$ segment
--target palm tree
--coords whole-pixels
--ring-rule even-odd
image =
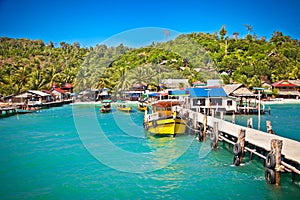
[[[132,83],[129,80],[126,76],[127,74],[126,75],[127,70],[126,67],[119,67],[115,73],[114,76],[116,77],[112,77],[113,80],[117,80],[115,84],[115,90],[120,94],[118,95],[122,96],[122,91],[124,91],[128,90]]]
[[[244,25],[246,28],[248,32],[248,36],[253,30],[253,27],[251,25],[245,24]]]
[[[27,88],[29,89],[36,90],[40,90],[45,89],[47,84],[47,80],[43,71],[37,70],[35,71],[30,74],[29,81],[27,83]]]
[[[25,66],[18,66],[20,67],[16,67],[13,71],[12,77],[13,85],[16,86],[17,90],[16,91],[17,93],[24,89],[25,86],[27,82],[29,77],[30,77],[30,70]]]
[[[51,88],[53,86],[53,82],[54,83],[60,79],[60,73],[58,73],[54,66],[51,67],[46,69],[46,75],[47,79],[46,77],[48,84],[48,88]]]
[[[236,41],[237,40],[238,40],[239,33],[238,32],[234,32],[233,35]]]
[[[219,32],[220,36],[220,39],[223,40],[225,35],[227,34],[227,30],[225,29],[226,27],[227,26],[223,25]]]

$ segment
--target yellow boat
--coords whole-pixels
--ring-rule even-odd
[[[124,112],[131,112],[131,107],[129,107],[124,104],[120,104],[119,106],[118,104],[118,110]]]
[[[172,112],[172,107],[182,105],[182,101],[174,100],[161,100],[151,104],[151,107],[152,113],[148,113],[146,109],[144,119],[144,128],[149,132],[156,135],[162,135],[171,136],[175,137],[178,134],[184,134],[186,130],[186,121],[182,119],[178,116],[176,111]]]
[[[142,111],[146,111],[148,106],[144,103],[139,103],[138,106],[138,110]]]

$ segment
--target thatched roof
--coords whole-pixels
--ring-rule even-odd
[[[247,96],[252,97],[256,96],[254,93],[247,88],[245,87],[241,87],[239,88],[233,92],[233,96]]]
[[[223,86],[224,90],[228,96],[255,96],[255,94],[242,84],[229,84],[231,85],[227,85]]]
[[[223,88],[227,95],[230,95],[236,90],[240,87],[244,85],[242,84],[231,84],[223,86]]]

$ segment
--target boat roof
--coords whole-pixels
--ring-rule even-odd
[[[101,102],[106,103],[111,103],[111,100],[104,100]]]
[[[170,100],[160,100],[152,103],[151,105],[153,106],[168,107],[179,105],[182,105],[183,101],[177,100],[172,100],[168,99]]]

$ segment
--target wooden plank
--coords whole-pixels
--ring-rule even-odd
[[[239,130],[241,129],[245,129],[247,133],[246,136],[245,141],[246,141],[257,146],[266,150],[266,151],[270,151],[270,143],[272,139],[276,139],[281,140],[283,141],[282,154],[287,159],[295,162],[299,164],[300,164],[300,142],[290,139],[282,137],[277,135],[271,134],[242,126],[235,124],[216,118],[212,118],[211,116],[207,116],[207,122],[208,126],[213,127],[213,122],[218,122],[219,124],[218,128],[219,130],[235,137],[238,137]],[[203,122],[203,115],[190,110],[186,110],[190,113],[196,113],[196,120],[200,122]]]

